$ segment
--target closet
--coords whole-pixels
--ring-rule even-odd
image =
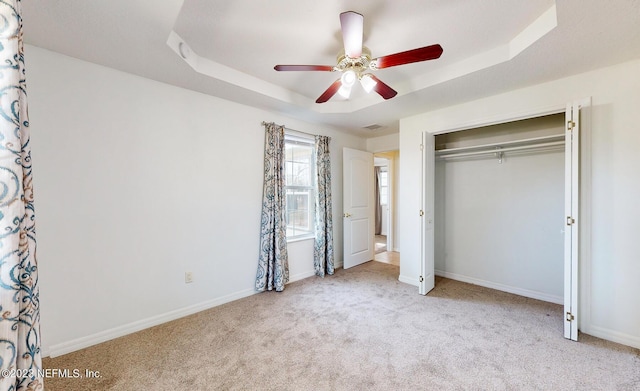
[[[444,134],[435,136],[434,245],[434,274],[555,303],[562,304],[564,291],[565,210],[565,112],[540,117]]]

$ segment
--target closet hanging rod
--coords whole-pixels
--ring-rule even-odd
[[[555,142],[540,143],[532,145],[517,146],[504,148],[498,148],[491,150],[486,150],[454,153],[442,154],[437,157],[444,159],[448,158],[461,157],[492,154],[513,151],[531,150],[535,149],[546,148],[554,147],[563,145],[566,143],[563,141],[557,141]]]
[[[565,134],[555,134],[557,135],[544,136],[525,139],[501,142],[491,143],[486,144],[463,147],[443,149],[435,151],[436,155],[443,154],[448,154],[454,152],[472,151],[477,149],[499,147],[521,144],[532,144],[554,140],[564,140]]]

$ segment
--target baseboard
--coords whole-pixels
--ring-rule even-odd
[[[290,283],[301,280],[306,278],[311,277],[315,275],[315,270],[310,270],[312,271],[308,271],[301,273],[299,273],[295,275],[290,275],[288,284],[289,283]]]
[[[54,357],[69,353],[136,332],[151,327],[187,316],[202,311],[236,300],[252,295],[258,292],[253,289],[247,289],[236,293],[183,308],[117,327],[91,335],[48,347],[43,347],[42,352],[43,357]],[[314,269],[291,276],[290,277],[289,283],[307,278],[315,275]]]
[[[597,326],[592,326],[592,325],[580,330],[580,331],[592,336],[628,346],[635,348],[640,349],[640,336],[634,336],[624,333],[619,332],[609,329]]]
[[[126,335],[151,327],[197,313],[214,307],[258,293],[253,289],[247,289],[232,294],[186,307],[159,315],[137,321],[87,336],[51,346],[47,348],[43,346],[43,357],[49,356],[55,357],[79,350]]]
[[[439,270],[435,270],[435,275],[463,282],[481,286],[514,294],[539,300],[559,304],[563,304],[565,299],[561,296],[550,295],[545,293],[502,284],[466,276],[454,273]]]
[[[412,285],[418,287],[419,287],[419,282],[417,278],[414,278],[406,276],[400,275],[398,279],[401,282]]]

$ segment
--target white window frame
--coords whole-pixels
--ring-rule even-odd
[[[379,203],[383,206],[384,206],[388,205],[389,195],[389,178],[388,167],[386,166],[381,166],[380,169],[380,185],[379,183],[381,199]],[[382,197],[383,189],[384,188],[385,189],[384,194],[385,192],[385,197]],[[382,177],[386,177],[383,185]]]
[[[310,196],[308,202],[308,213],[309,231],[304,233],[291,235],[287,224],[287,242],[310,239],[315,237],[315,205],[317,193],[317,189],[315,183],[316,158],[315,141],[313,138],[301,136],[297,134],[293,134],[285,130],[285,149],[287,144],[292,145],[300,145],[312,148],[310,165],[311,185],[309,186],[297,185],[290,185],[286,183],[286,172],[285,175],[285,191],[286,199],[288,202],[289,191],[309,191]],[[288,224],[288,206],[286,206],[287,222]],[[286,156],[285,158],[285,171],[286,169]]]

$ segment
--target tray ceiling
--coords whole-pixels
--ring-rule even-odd
[[[288,0],[274,2],[189,0],[118,0],[88,2],[84,0],[44,0],[23,2],[25,40],[29,44],[141,76],[308,121],[324,123],[367,137],[397,132],[399,118],[574,74],[640,57],[640,2],[633,0],[600,1],[596,0],[530,0],[523,2],[508,0],[407,0],[399,2],[383,1],[339,1],[307,2]],[[313,64],[334,65],[342,46],[339,14],[349,9],[364,14],[364,45],[370,48],[374,57],[438,43],[445,49],[441,59],[375,71],[377,76],[398,91],[398,96],[386,102],[376,94],[356,93],[348,100],[336,98],[320,105],[313,102],[339,76],[332,72],[275,72],[272,67],[277,64]],[[374,131],[364,128],[372,123],[382,126]]]

